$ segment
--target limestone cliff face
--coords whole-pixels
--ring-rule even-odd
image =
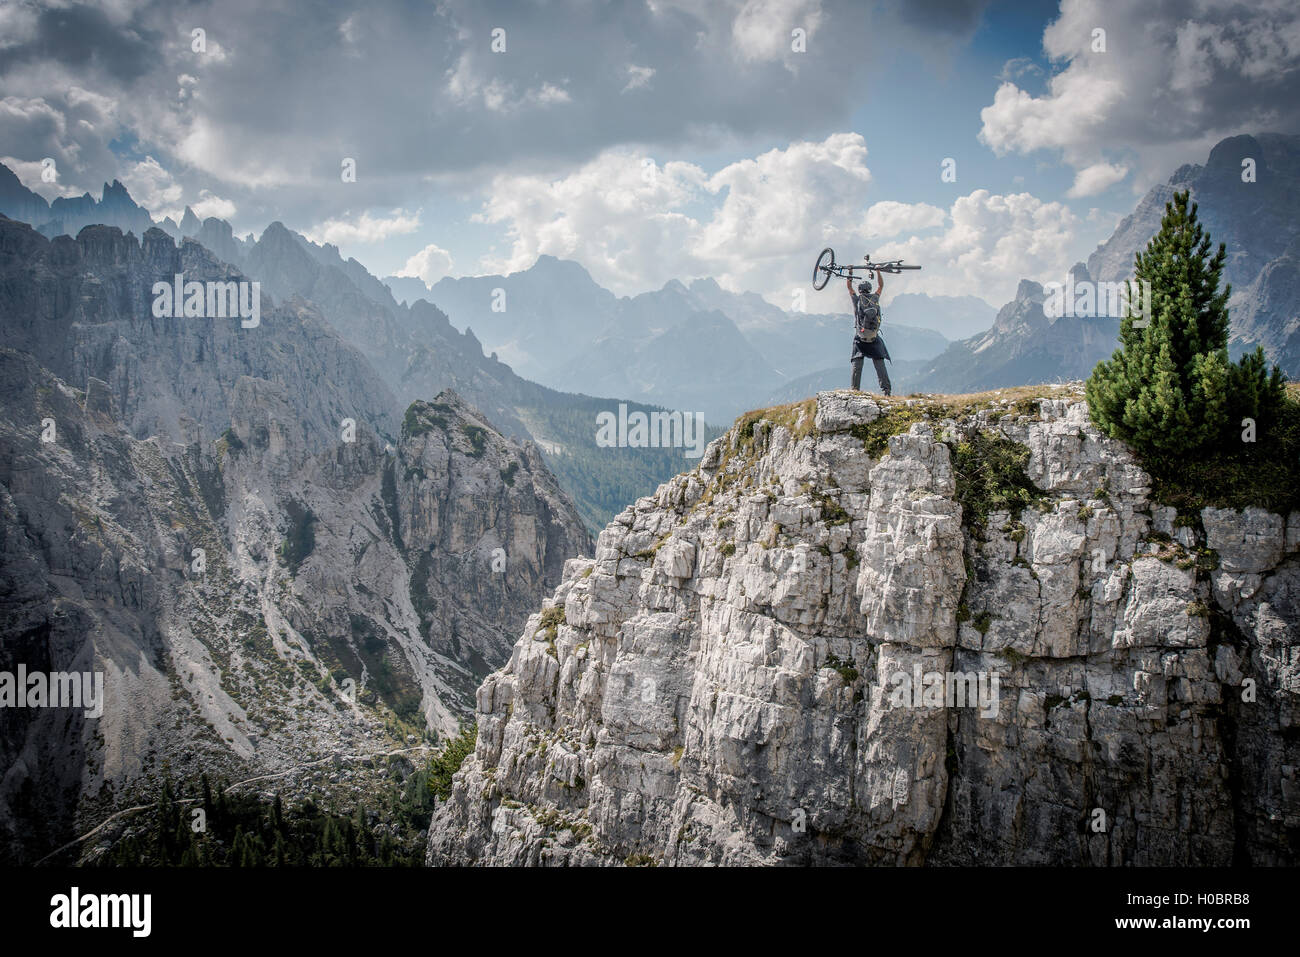
[[[478,741],[430,825],[429,863],[534,864],[1024,863],[1157,864],[1295,863],[1297,857],[1300,672],[1300,516],[1210,509],[1184,516],[1151,501],[1149,481],[1126,447],[1093,428],[1077,389],[1065,387],[1036,402],[994,399],[950,410],[838,392],[746,419],[710,446],[699,466],[626,510],[598,537],[594,560],[572,559],[553,598],[529,620],[508,662],[478,690]]]
[[[385,467],[381,488],[393,534],[409,565],[410,591],[420,633],[445,656],[468,665],[455,714],[461,717],[473,711],[474,691],[480,679],[509,657],[513,639],[537,605],[537,596],[562,580],[565,559],[592,552],[592,543],[571,502],[547,468],[536,445],[501,436],[486,419],[452,391],[444,391],[431,403],[417,402],[410,407],[394,457]]]

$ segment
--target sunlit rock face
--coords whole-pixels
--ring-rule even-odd
[[[525,627],[507,664],[478,688],[478,743],[431,822],[428,859],[431,864],[1163,864],[1294,863],[1298,629],[1300,625],[1300,516],[1212,509],[1183,517],[1151,500],[1149,480],[1127,448],[1092,427],[1077,387],[1061,387],[1032,401],[992,398],[946,411],[840,391],[747,418],[709,447],[699,465],[624,511],[598,537],[594,558],[569,561],[562,584]],[[1009,456],[1024,494],[1018,509],[970,491],[994,456]]]

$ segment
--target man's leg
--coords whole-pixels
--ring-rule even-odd
[[[860,386],[863,363],[863,357],[859,356],[851,361],[852,372],[851,381],[851,388],[855,391],[860,391]]]
[[[891,396],[891,382],[887,372],[885,360],[880,358],[873,358],[873,364],[882,392],[886,396]]]

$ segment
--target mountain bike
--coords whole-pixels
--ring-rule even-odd
[[[872,262],[869,254],[864,257],[865,264],[861,265],[840,264],[835,261],[834,250],[830,247],[825,247],[817,258],[813,274],[813,287],[817,290],[824,288],[832,276],[849,279],[864,278],[873,273],[898,273],[904,270],[918,270],[923,267],[917,265],[904,265],[903,260]],[[864,271],[862,276],[857,275],[856,270]]]

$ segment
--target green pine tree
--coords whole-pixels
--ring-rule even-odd
[[[1159,232],[1135,258],[1135,279],[1151,284],[1151,314],[1145,327],[1139,326],[1140,315],[1123,317],[1120,332],[1121,348],[1096,366],[1085,388],[1093,420],[1111,436],[1127,440],[1142,449],[1167,453],[1198,449],[1222,436],[1228,419],[1230,389],[1240,374],[1234,374],[1227,355],[1229,285],[1219,288],[1226,256],[1224,244],[1211,256],[1211,239],[1197,219],[1197,204],[1189,204],[1189,191],[1182,191],[1167,205]]]
[[[245,842],[245,863],[241,866],[256,867],[264,867],[266,863],[266,853],[265,842],[260,834],[246,835]]]
[[[217,787],[213,802],[213,812],[210,816],[210,820],[214,818],[217,822],[224,823],[226,817],[226,813],[230,806],[230,802],[225,793],[228,783],[224,777],[218,780]]]
[[[330,867],[341,866],[345,857],[342,834],[333,816],[327,816],[325,820],[321,838],[321,865]]]

